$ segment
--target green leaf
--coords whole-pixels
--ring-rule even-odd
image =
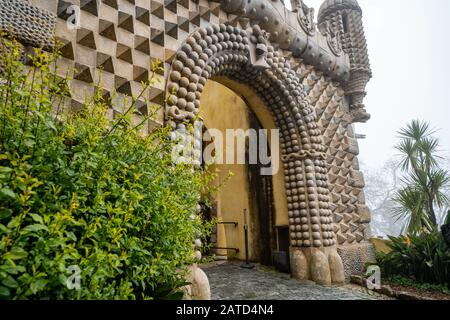
[[[34,221],[42,225],[44,224],[43,218],[40,215],[36,214],[30,214],[30,215]]]
[[[11,209],[7,208],[1,208],[0,211],[0,220],[2,220],[8,218],[12,215],[13,211]]]
[[[23,227],[23,231],[30,232],[37,232],[42,230],[49,231],[47,227],[43,225],[39,224],[32,224],[34,225],[29,225],[24,228]]]
[[[450,224],[450,210],[448,210],[444,223],[445,224]]]
[[[3,257],[6,259],[15,260],[19,260],[24,258],[27,257],[28,253],[23,249],[19,247],[13,247],[9,252],[5,253]]]
[[[0,265],[0,271],[6,272],[6,273],[14,275],[25,272],[26,270],[24,266],[16,265],[13,263],[9,262],[2,265]]]
[[[35,141],[31,139],[24,139],[24,145],[29,148],[33,147],[35,145]]]
[[[2,197],[14,199],[16,198],[16,194],[11,190],[7,188],[3,188],[1,189],[0,190],[0,197]]]
[[[3,233],[8,234],[11,230],[7,228],[7,227],[2,224],[0,224],[0,234]]]
[[[31,291],[35,294],[39,291],[41,291],[44,289],[48,282],[48,280],[44,279],[39,279],[31,283],[30,287]]]
[[[76,236],[73,232],[69,231],[71,232],[66,232],[66,234],[67,238],[68,238],[74,241],[77,241],[77,237]]]
[[[12,276],[8,275],[8,277],[2,281],[2,284],[7,287],[12,288],[16,288],[20,285],[18,283]]]
[[[57,131],[57,130],[53,122],[54,121],[45,121],[46,125],[51,129],[55,131]]]
[[[10,296],[10,290],[8,288],[1,286],[0,287],[0,297],[9,298]]]
[[[20,218],[17,216],[16,216],[12,218],[9,222],[7,226],[9,229],[13,229],[19,226],[20,224]]]
[[[8,174],[12,172],[13,170],[12,168],[0,166],[0,174]]]

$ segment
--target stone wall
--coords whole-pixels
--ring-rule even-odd
[[[325,271],[330,269],[328,261],[338,269],[340,264],[334,253],[339,252],[347,273],[361,271],[364,261],[371,257],[368,243],[370,215],[364,199],[364,179],[358,164],[358,146],[352,123],[369,118],[362,103],[370,71],[360,11],[355,0],[326,0],[319,14],[321,25],[319,31],[311,19],[312,11],[299,0],[295,2],[294,11],[287,10],[279,0],[230,1],[184,0],[107,0],[0,0],[0,26],[16,36],[26,45],[52,47],[54,34],[62,55],[58,67],[58,75],[66,79],[72,94],[65,106],[72,109],[82,108],[85,96],[93,93],[92,83],[102,80],[105,98],[110,99],[112,114],[123,111],[116,106],[129,102],[131,96],[138,96],[143,89],[142,82],[153,76],[156,81],[138,101],[135,114],[137,121],[156,106],[158,111],[148,123],[146,131],[166,123],[176,128],[183,121],[190,121],[200,110],[200,97],[207,80],[213,76],[227,77],[247,85],[262,99],[280,131],[289,224],[291,232],[291,247],[300,249],[307,260],[323,262]],[[74,6],[80,10],[79,28],[71,28]],[[163,69],[153,73],[150,66],[157,60],[162,62]],[[342,27],[343,11],[347,16],[349,28]],[[175,91],[173,98],[166,101],[167,91]]]
[[[53,39],[56,21],[56,15],[53,13],[35,6],[24,0],[20,1],[14,0],[0,0],[0,30],[8,33],[21,40],[22,43],[34,46],[50,48],[53,46]]]

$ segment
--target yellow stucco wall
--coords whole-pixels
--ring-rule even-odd
[[[263,101],[249,88],[243,85],[233,82],[226,78],[221,77],[217,77],[216,80],[225,85],[231,90],[233,90],[232,93],[237,92],[241,95],[240,99],[245,99],[247,106],[251,108],[254,113],[263,127],[268,130],[268,138],[270,142],[271,140],[270,130],[277,128],[271,114],[267,109]],[[280,153],[279,163],[280,167],[276,175],[273,176],[274,199],[276,211],[275,224],[276,226],[280,227],[289,225],[289,221],[284,177],[284,170],[282,166],[281,155]]]
[[[387,254],[388,253],[392,252],[392,248],[387,244],[388,242],[388,240],[376,238],[371,238],[370,240],[374,247],[377,252],[382,252]]]
[[[250,106],[260,122],[265,129],[272,129],[276,128],[271,116],[260,99],[247,88],[221,78],[215,78],[222,83],[210,80],[207,83],[201,97],[200,117],[202,118],[207,129],[215,128],[221,131],[225,137],[226,129],[249,129],[250,125],[249,120],[248,110]],[[214,196],[217,206],[218,218],[223,221],[240,223],[237,228],[232,225],[217,225],[218,247],[226,247],[239,248],[240,252],[236,255],[233,251],[219,251],[218,254],[243,260],[245,255],[243,224],[243,210],[250,208],[250,200],[247,165],[238,165],[222,164],[213,166],[209,169],[218,172],[216,184],[223,184],[219,192]],[[284,183],[283,169],[280,164],[279,172],[273,177],[274,200],[276,213],[275,220],[275,226],[288,226],[287,204]],[[257,235],[259,226],[250,225],[249,237],[250,259],[255,260],[257,256]],[[251,221],[254,213],[250,211],[248,221]],[[225,149],[223,151],[226,159]],[[224,149],[226,144],[224,140]]]

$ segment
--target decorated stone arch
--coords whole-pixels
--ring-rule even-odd
[[[283,56],[269,44],[266,34],[257,24],[247,31],[230,25],[221,24],[200,28],[187,38],[177,53],[172,65],[166,91],[172,93],[168,100],[166,116],[174,128],[186,121],[193,121],[199,112],[201,92],[208,79],[217,76],[225,76],[251,87],[263,100],[273,116],[275,123],[281,131],[281,146],[290,221],[290,235],[293,258],[294,269],[306,270],[310,269],[309,262],[324,269],[319,271],[317,267],[311,269],[311,278],[320,283],[344,282],[344,276],[342,263],[335,250],[314,250],[306,257],[299,248],[334,248],[336,244],[329,194],[326,164],[326,148],[323,144],[320,131],[317,126],[315,112],[306,98],[306,94],[298,76]],[[331,275],[328,260],[333,264],[333,272]],[[310,278],[308,274],[299,277]]]
[[[91,92],[90,83],[97,80],[102,69],[106,93],[116,91],[122,96],[135,95],[141,90],[140,81],[149,75],[152,60],[158,59],[164,63],[164,71],[156,75],[160,82],[148,91],[148,103],[160,105],[159,116],[149,121],[148,130],[169,123],[175,128],[184,122],[194,120],[200,109],[200,98],[207,80],[221,75],[249,87],[261,98],[279,129],[288,213],[292,273],[296,278],[309,279],[325,284],[342,282],[353,273],[362,273],[365,263],[372,255],[370,244],[370,214],[364,199],[364,178],[359,168],[357,135],[352,123],[367,121],[370,117],[364,106],[365,87],[371,76],[362,20],[362,11],[356,0],[325,0],[319,11],[318,22],[314,21],[315,12],[300,0],[292,0],[292,10],[287,9],[281,0],[102,0],[0,0],[0,27],[13,33],[26,46],[51,47],[55,37],[62,44],[60,64],[63,74],[76,68],[69,85],[73,94],[67,107],[80,107],[84,98],[82,94]],[[79,26],[74,29],[69,26],[74,6],[79,8]],[[143,101],[140,112],[148,108]]]

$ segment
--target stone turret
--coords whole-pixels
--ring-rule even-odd
[[[324,33],[333,33],[339,36],[343,49],[349,56],[351,65],[350,78],[344,85],[345,90],[349,103],[349,111],[353,118],[353,122],[365,122],[370,119],[370,115],[366,112],[363,100],[366,94],[365,87],[372,76],[362,18],[362,10],[356,0],[326,0],[321,6],[318,15],[318,19],[319,29]]]

